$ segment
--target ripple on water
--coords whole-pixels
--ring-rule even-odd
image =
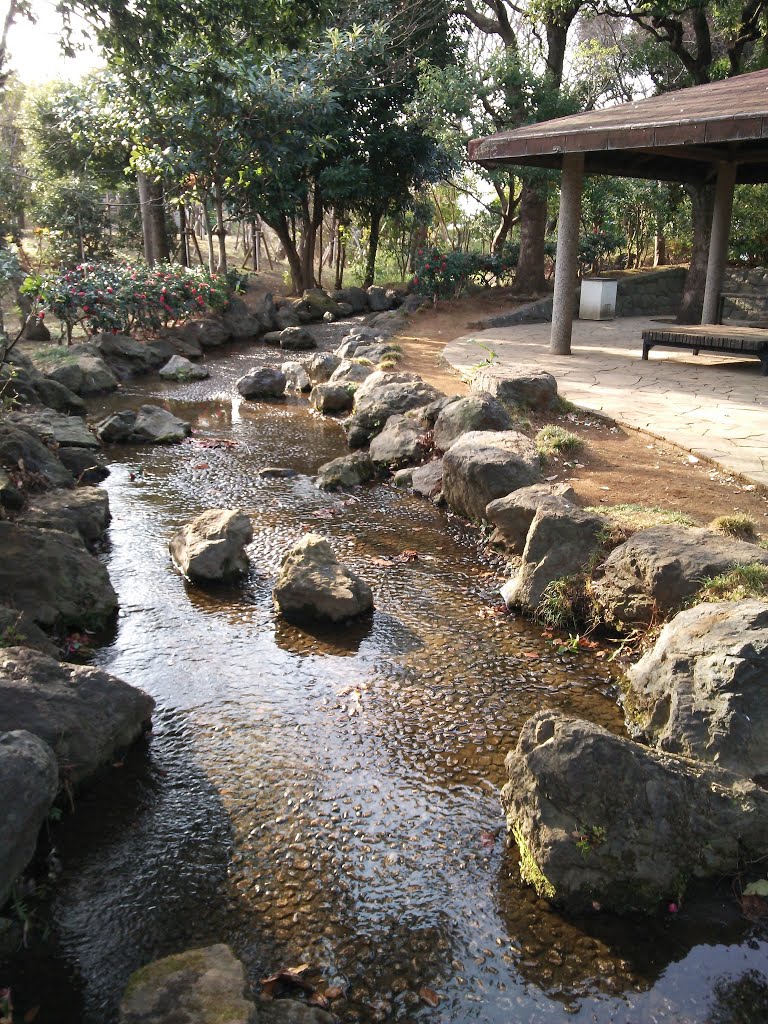
[[[161,706],[149,754],[133,753],[123,768],[85,794],[56,834],[63,873],[52,900],[56,940],[83,1005],[69,1020],[108,1024],[127,976],[141,962],[193,944],[227,940],[243,958],[254,981],[281,966],[309,962],[316,978],[346,990],[334,1008],[344,1021],[558,1021],[569,1015],[589,1021],[704,1020],[716,974],[745,969],[767,950],[740,945],[741,926],[732,920],[629,923],[614,931],[600,920],[564,920],[518,883],[515,854],[507,848],[498,795],[505,757],[527,716],[543,707],[559,708],[621,731],[611,668],[585,654],[561,653],[522,618],[489,616],[499,570],[478,548],[477,535],[452,517],[385,484],[344,496],[321,493],[308,478],[322,462],[343,453],[340,426],[312,414],[300,399],[274,405],[240,403],[233,383],[255,359],[280,361],[280,354],[244,348],[228,359],[213,358],[211,380],[187,385],[129,384],[112,406],[158,399],[195,424],[195,440],[171,449],[119,449],[107,484],[114,518],[107,561],[122,608],[118,636],[98,657],[100,665],[153,693]],[[377,599],[373,618],[347,629],[305,631],[276,620],[270,595],[283,550],[308,528],[327,536],[343,559],[370,582]],[[190,516],[215,505],[242,507],[255,521],[249,574],[235,585],[206,589],[189,586],[169,563],[167,539]],[[266,464],[286,465],[301,475],[290,479],[263,479],[257,473]],[[68,1024],[44,1002],[39,1023]],[[440,994],[440,1007],[432,1008],[417,994],[424,986]]]

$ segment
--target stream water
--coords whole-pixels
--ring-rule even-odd
[[[76,811],[53,828],[60,874],[50,894],[48,944],[18,958],[10,968],[16,1003],[40,1007],[37,1024],[111,1024],[128,974],[150,959],[196,945],[226,941],[244,961],[253,982],[283,967],[309,963],[311,980],[345,988],[332,1010],[344,1021],[459,1022],[692,1022],[764,1019],[727,1013],[766,997],[768,948],[738,917],[730,891],[692,898],[679,914],[650,921],[565,920],[518,883],[515,853],[507,848],[498,796],[505,757],[526,717],[541,707],[556,707],[622,731],[610,666],[586,653],[562,652],[525,620],[492,614],[498,569],[484,557],[476,535],[443,511],[383,483],[347,496],[321,493],[308,478],[320,464],[346,451],[339,424],[312,414],[303,398],[267,405],[239,402],[233,382],[252,364],[281,358],[274,350],[242,348],[211,359],[211,379],[196,384],[127,384],[110,407],[160,401],[193,424],[195,441],[171,448],[113,449],[108,489],[113,517],[106,561],[122,607],[115,640],[96,654],[97,664],[152,693],[158,704],[152,738],[76,800]],[[311,634],[276,620],[270,594],[281,554],[307,527],[327,535],[340,557],[369,581],[377,602],[372,623]],[[166,542],[174,529],[207,507],[240,507],[252,516],[255,531],[249,576],[232,588],[189,587],[170,564]],[[268,464],[297,470],[292,479],[261,478],[257,471]],[[418,553],[415,560],[398,559],[405,549]]]

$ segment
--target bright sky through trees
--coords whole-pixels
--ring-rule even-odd
[[[35,25],[22,18],[14,25],[9,35],[10,62],[21,81],[28,84],[45,82],[57,79],[77,80],[93,68],[103,63],[99,55],[88,47],[73,58],[67,58],[62,54],[60,46],[62,22],[61,15],[57,13],[55,0],[32,0],[31,5],[37,20]],[[81,20],[73,16],[73,24],[83,24]],[[76,42],[85,41],[84,35],[76,36]]]

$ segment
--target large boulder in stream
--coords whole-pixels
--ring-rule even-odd
[[[207,367],[201,364],[197,364],[182,356],[175,354],[158,370],[159,374],[163,379],[184,382],[206,379],[210,375]]]
[[[317,411],[326,414],[337,412],[345,412],[352,408],[354,400],[354,394],[352,389],[343,384],[326,383],[314,385],[308,399]]]
[[[236,386],[240,394],[247,400],[266,400],[283,398],[285,392],[287,380],[282,370],[275,367],[252,367],[247,374],[238,380]]]
[[[471,431],[460,436],[443,456],[443,494],[450,508],[467,519],[483,520],[487,506],[491,501],[522,487],[526,487],[541,481],[539,456],[532,441],[520,432],[508,431]]]
[[[768,845],[768,793],[751,782],[725,771],[648,749],[587,722],[571,718],[554,711],[540,711],[525,723],[516,748],[506,757],[508,780],[501,793],[510,831],[519,849],[521,876],[543,896],[576,913],[596,905],[606,910],[653,912],[661,899],[681,899],[690,878],[720,877],[738,871],[744,863],[764,856]]]
[[[284,554],[273,594],[274,603],[278,613],[290,621],[301,623],[309,621],[330,622],[342,622],[371,612],[373,608],[373,595],[367,583],[339,562],[329,542],[317,534],[308,533]]]
[[[104,538],[110,522],[109,500],[107,492],[98,487],[83,486],[72,490],[54,490],[34,496],[24,517],[24,525],[71,532],[79,536],[88,545],[94,545]]]
[[[10,414],[5,421],[11,425],[25,428],[36,435],[43,443],[64,448],[83,448],[95,451],[100,449],[100,443],[81,417],[68,415],[46,408],[47,409],[18,411]]]
[[[208,947],[187,950],[153,962],[139,969],[130,978],[120,1005],[118,1024],[332,1024],[336,1018],[317,1007],[291,999],[260,999],[255,1002],[249,999],[245,967],[228,946],[219,944]]]
[[[184,575],[194,581],[220,581],[247,571],[248,559],[245,548],[253,539],[252,521],[246,514],[238,510],[226,509],[213,509],[202,513],[175,533],[169,543],[169,549],[175,564]]]
[[[94,335],[89,341],[98,350],[101,356],[119,380],[125,380],[135,376],[148,374],[165,363],[171,351],[170,345],[166,350],[156,343],[146,344],[127,335],[105,332]]]
[[[628,672],[625,704],[629,725],[661,750],[714,764],[747,777],[768,780],[768,602],[757,600],[702,604],[682,612],[664,627],[656,643]]]
[[[116,612],[118,601],[106,569],[101,562],[86,550],[81,540],[57,530],[40,529],[0,520],[0,593],[5,603],[27,614],[32,621],[45,628],[66,629],[99,628],[105,626]]]
[[[562,509],[539,507],[530,526],[520,565],[516,573],[501,590],[501,595],[509,607],[518,607],[535,614],[538,610],[549,584],[582,573],[600,550],[602,538],[607,522],[604,517],[587,512],[575,506]]]
[[[324,490],[330,490],[350,488],[368,482],[373,478],[375,470],[370,455],[366,452],[357,452],[349,455],[340,457],[320,466],[316,480],[317,487]]]
[[[693,528],[665,525],[639,531],[613,550],[597,569],[591,592],[606,621],[619,621],[630,624],[647,625],[659,617],[676,611],[701,588],[703,579],[725,573],[736,565],[756,563],[768,565],[768,551],[758,545],[726,537],[705,528]]]
[[[193,344],[197,344],[204,350],[219,347],[232,337],[230,328],[223,319],[211,317],[205,317],[199,319],[191,320],[179,327],[178,331],[181,336]]]
[[[75,785],[108,766],[148,728],[155,701],[143,691],[95,667],[62,663],[35,650],[23,647],[0,648],[0,704],[4,728],[25,730],[43,740],[53,751],[58,761],[61,776]]]
[[[441,397],[440,392],[414,375],[408,374],[388,374],[376,371],[366,379],[356,393],[353,413],[345,425],[350,447],[360,447],[366,444],[382,430],[390,416],[401,414],[428,405]]]
[[[191,434],[191,425],[161,407],[148,404],[142,406],[137,410],[123,410],[108,417],[96,425],[96,433],[100,440],[107,443],[150,444],[170,444],[179,443]]]
[[[4,905],[10,894],[14,883],[32,858],[41,826],[45,821],[58,789],[58,768],[55,756],[50,747],[36,736],[22,730],[0,732],[0,909]]]
[[[502,497],[488,503],[484,517],[497,528],[491,538],[492,543],[502,543],[512,554],[522,554],[532,522],[540,508],[552,512],[567,513],[575,507],[575,493],[568,483],[556,483],[554,484],[538,484],[518,489]]]
[[[403,415],[395,415],[388,418],[383,430],[371,441],[369,452],[371,460],[374,466],[392,469],[423,462],[427,454],[428,444],[424,436],[424,432],[415,419]]]

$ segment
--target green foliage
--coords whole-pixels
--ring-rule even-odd
[[[414,276],[411,283],[415,291],[419,294],[436,298],[447,298],[454,299],[461,296],[471,281],[491,282],[498,284],[510,275],[512,267],[505,256],[475,252],[443,251],[436,247],[417,250]]]
[[[585,595],[585,578],[581,573],[556,579],[550,582],[545,589],[536,611],[536,620],[542,624],[566,631],[577,628],[581,617],[580,611]]]
[[[536,433],[535,442],[538,453],[544,459],[559,455],[567,456],[575,454],[584,448],[584,442],[582,438],[558,425],[548,424]]]
[[[42,317],[47,312],[66,325],[69,340],[75,326],[80,325],[90,334],[104,331],[126,333],[135,330],[152,333],[171,323],[179,323],[207,310],[217,311],[224,308],[236,281],[223,276],[211,275],[202,267],[188,269],[175,264],[161,264],[150,267],[141,262],[129,263],[83,263],[70,270],[28,279],[24,286],[26,292],[34,296]]]
[[[514,840],[518,848],[520,859],[520,864],[519,868],[522,881],[533,886],[538,895],[549,900],[555,899],[556,891],[554,887],[544,874],[536,861],[519,824],[514,822],[511,829]]]
[[[603,844],[607,838],[607,830],[601,826],[588,826],[583,828],[577,826],[576,837],[576,846],[586,860],[592,851]]]
[[[49,255],[56,262],[71,263],[84,259],[105,259],[111,256],[107,237],[108,227],[103,192],[95,183],[75,177],[42,181],[32,193],[32,213],[40,227],[48,229]]]
[[[750,598],[768,599],[768,566],[761,563],[748,563],[736,566],[727,572],[702,580],[702,585],[690,603],[730,601],[744,600]]]

